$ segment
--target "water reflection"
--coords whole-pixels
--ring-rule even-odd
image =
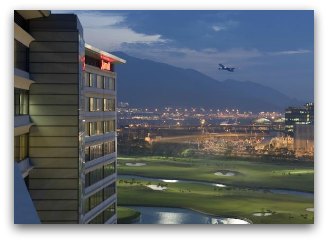
[[[142,224],[249,224],[249,222],[239,219],[233,218],[215,217],[207,215],[187,209],[178,208],[158,207],[151,207],[133,206],[129,207],[141,212],[141,217],[139,223]]]

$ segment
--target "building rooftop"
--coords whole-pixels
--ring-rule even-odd
[[[101,50],[97,48],[86,43],[85,45],[85,49],[87,53],[88,51],[88,55],[98,55],[93,57],[99,57],[99,54],[107,57],[111,60],[109,61],[116,64],[125,64],[126,62],[126,60],[125,60],[107,52]]]

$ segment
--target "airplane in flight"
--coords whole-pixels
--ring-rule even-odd
[[[225,70],[231,72],[235,72],[233,71],[237,68],[233,67],[227,67],[222,64],[219,64],[220,68],[219,66],[219,70]]]

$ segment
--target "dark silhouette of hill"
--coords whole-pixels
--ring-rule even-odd
[[[222,82],[218,81],[195,70],[180,68],[166,64],[130,56],[122,52],[115,52],[114,54],[126,60],[128,64],[115,66],[118,76],[118,83],[117,88],[119,101],[127,102],[134,107],[163,107],[167,106],[176,107],[192,107],[215,108],[238,108],[244,111],[283,111],[287,106],[303,105],[300,101],[291,98],[272,88],[248,81],[226,80]]]

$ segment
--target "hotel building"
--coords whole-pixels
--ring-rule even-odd
[[[41,223],[116,223],[116,80],[115,65],[125,63],[125,60],[86,44],[83,38],[83,29],[76,15],[72,14],[52,14],[48,11],[23,11],[15,11],[14,35],[14,60],[15,126],[14,130],[15,140],[15,171],[20,171],[20,176],[25,182],[27,194],[21,186],[22,182],[15,180],[15,223],[36,223],[38,218]],[[30,209],[35,208],[36,213],[22,209],[22,204],[31,204]],[[36,214],[36,220],[30,221],[25,214]],[[24,199],[20,196],[24,193],[31,197]]]

